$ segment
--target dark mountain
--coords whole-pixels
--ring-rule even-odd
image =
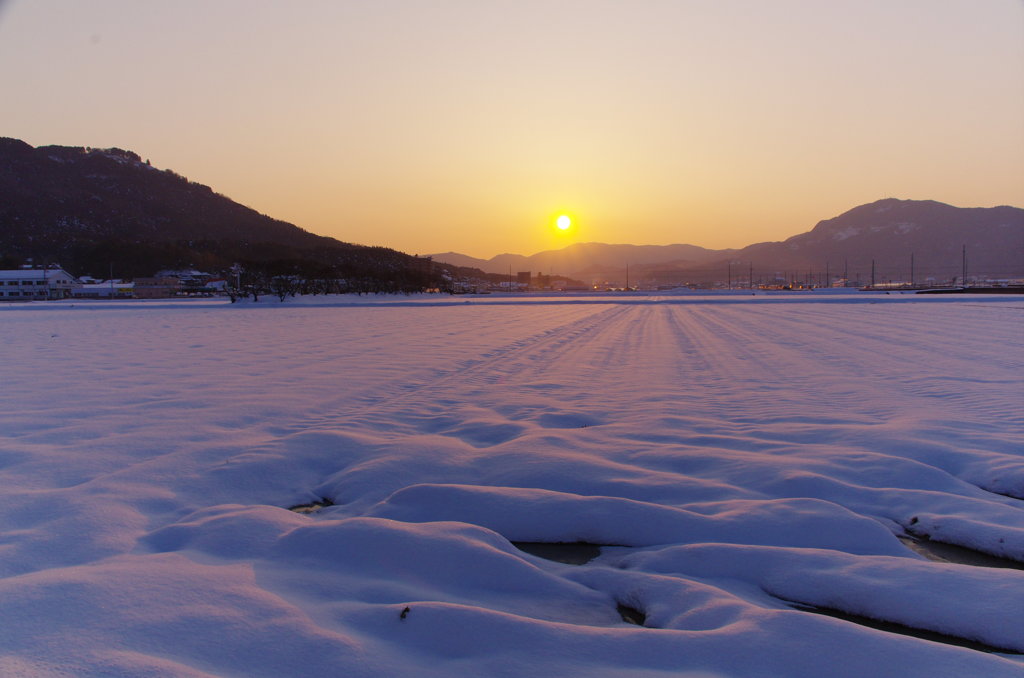
[[[1004,278],[1024,276],[1024,209],[1014,207],[960,208],[933,201],[886,199],[852,209],[834,218],[819,222],[812,230],[780,242],[757,243],[738,250],[710,250],[689,245],[650,246],[583,244],[524,257],[519,255],[500,255],[486,261],[452,253],[433,255],[436,260],[474,266],[490,272],[507,274],[508,268],[546,272],[550,269],[591,282],[624,280],[628,264],[630,281],[657,284],[723,281],[747,281],[752,271],[755,280],[812,278],[818,283],[847,274],[849,280],[870,283],[873,263],[876,281],[916,279],[943,282],[962,275],[965,247],[968,277]]]
[[[297,272],[383,279],[420,279],[428,268],[424,261],[390,249],[355,245],[312,234],[291,224],[262,215],[172,171],[153,168],[137,154],[127,150],[53,146],[34,148],[18,139],[0,138],[0,256],[12,264],[31,257],[36,263],[58,262],[73,274],[105,277],[112,268],[118,277],[147,276],[162,268],[190,267],[219,272],[240,261],[247,269],[265,270],[270,274]]]
[[[940,281],[961,275],[965,247],[968,276],[1003,277],[1024,275],[1024,209],[1006,206],[987,208],[960,208],[934,201],[899,200],[890,198],[854,208],[834,218],[819,222],[812,230],[780,242],[758,243],[736,252],[730,259],[739,262],[752,262],[755,268],[799,272],[809,269],[820,272],[828,263],[831,273],[841,273],[844,267],[864,281],[874,261],[877,279],[909,279],[912,255],[917,279],[926,276]]]

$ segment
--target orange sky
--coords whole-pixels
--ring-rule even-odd
[[[260,211],[320,234],[422,254],[452,250],[486,258],[502,252],[531,253],[579,241],[649,244],[688,243],[718,248],[786,238],[856,205],[886,197],[939,200],[960,206],[1024,205],[1024,4],[1018,0],[788,0],[560,1],[269,1],[9,0],[0,6],[0,134],[32,143],[126,148]],[[553,219],[563,211],[574,215],[574,228],[556,236]]]

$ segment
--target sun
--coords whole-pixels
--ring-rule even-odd
[[[556,221],[556,225],[558,229],[564,231],[570,228],[572,222],[569,216],[565,215],[560,215]]]

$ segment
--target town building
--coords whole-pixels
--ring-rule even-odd
[[[69,298],[76,283],[75,278],[59,267],[49,268],[28,268],[5,270],[0,270],[0,301],[25,301]]]

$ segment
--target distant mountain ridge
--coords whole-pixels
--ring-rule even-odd
[[[271,275],[312,274],[318,269],[335,276],[427,282],[437,269],[423,260],[388,248],[357,245],[310,233],[294,225],[262,215],[172,171],[153,168],[136,153],[120,149],[30,145],[16,139],[0,138],[0,265],[11,266],[31,257],[38,264],[58,262],[77,275],[144,277],[164,268],[194,268],[221,272],[236,262]],[[962,275],[964,262],[970,276],[1024,277],[1024,210],[1016,207],[961,208],[929,200],[901,200],[890,198],[853,208],[785,241],[757,243],[740,249],[714,250],[686,244],[650,246],[585,243],[525,256],[505,253],[486,261],[455,253],[433,254],[434,261],[501,274],[523,271],[571,277],[589,282],[616,281],[628,280],[656,284],[743,279],[773,279],[817,275],[819,280],[844,272],[853,280],[923,277],[944,281]]]
[[[681,265],[696,264],[727,256],[736,250],[712,250],[693,245],[679,244],[662,246],[594,243],[577,243],[562,249],[545,251],[532,255],[502,254],[486,260],[451,252],[442,254],[431,255],[435,260],[455,265],[474,267],[492,273],[507,272],[510,265],[514,271],[552,272],[566,274],[585,274],[594,270],[619,267],[625,262],[637,264],[677,263]]]
[[[116,148],[103,149],[57,146],[34,147],[17,139],[0,138],[0,256],[10,265],[31,257],[37,264],[58,262],[76,275],[135,277],[152,275],[161,268],[195,268],[215,272],[238,262],[278,275],[300,270],[310,276],[319,266],[335,276],[416,279],[428,268],[422,260],[388,248],[357,245],[310,233],[294,225],[258,213],[172,171],[153,168],[136,153]]]
[[[475,267],[493,273],[507,273],[508,269],[548,273],[548,269],[592,282],[621,279],[628,264],[630,279],[660,283],[687,280],[737,278],[756,272],[755,278],[809,272],[836,274],[846,273],[865,282],[873,268],[879,278],[911,275],[911,256],[918,275],[939,278],[953,277],[962,272],[962,255],[966,247],[969,272],[981,276],[1024,276],[1024,209],[1007,206],[987,208],[961,208],[930,200],[904,200],[888,198],[850,209],[837,217],[820,221],[809,231],[778,242],[756,243],[740,249],[713,250],[689,245],[642,246],[590,243],[573,245],[528,256],[503,254],[486,261],[453,253],[431,255],[437,261]]]

